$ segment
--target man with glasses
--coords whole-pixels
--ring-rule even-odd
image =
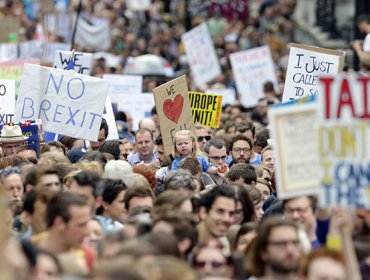
[[[256,137],[255,128],[253,122],[246,120],[237,124],[235,128],[235,135],[243,135],[250,139],[252,143],[252,147],[253,145],[256,141]],[[252,148],[250,154],[250,159],[249,164],[255,165],[260,164],[261,164],[261,155],[254,151],[254,148]]]
[[[293,279],[300,279],[298,276],[299,260],[302,254],[302,249],[300,246],[298,235],[298,228],[292,221],[281,216],[275,216],[266,218],[258,228],[256,237],[252,243],[249,252],[246,257],[247,261],[247,269],[251,274],[259,279],[284,279],[288,280]]]
[[[226,164],[227,158],[227,154],[226,145],[224,141],[220,139],[211,139],[206,143],[204,147],[204,151],[208,154],[209,162],[216,168],[223,164]],[[223,178],[217,174],[209,174],[215,182],[219,185],[225,183],[224,178]]]
[[[204,127],[198,124],[196,124],[195,129],[196,136],[198,141],[198,144],[201,150],[204,151],[204,147],[207,142],[207,141],[211,140],[211,136],[208,130]]]
[[[253,152],[253,144],[252,140],[244,135],[240,134],[232,138],[229,151],[231,157],[228,158],[227,163],[229,167],[237,163],[259,164],[262,162],[260,161],[251,161],[251,156]],[[259,158],[260,159],[260,155]]]
[[[298,228],[304,231],[307,235],[310,241],[313,248],[318,248],[321,244],[320,240],[323,242],[328,231],[329,223],[329,215],[327,210],[323,209],[317,209],[317,198],[314,196],[301,196],[293,198],[284,200],[282,204],[283,211],[284,215],[292,220]],[[318,216],[314,215],[317,211]]]

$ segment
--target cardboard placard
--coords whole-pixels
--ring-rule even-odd
[[[354,208],[365,208],[370,209],[370,105],[370,99],[368,95],[370,91],[370,77],[366,76],[348,75],[340,74],[335,76],[324,76],[320,78],[319,85],[320,94],[318,95],[319,111],[319,145],[321,169],[321,188],[320,203],[326,206],[343,205]]]
[[[319,75],[334,75],[341,71],[342,71],[344,64],[345,52],[297,44],[291,44],[288,66],[285,83],[284,91],[282,100],[283,102],[311,95],[317,95],[318,91]]]
[[[205,126],[215,128],[219,127],[222,109],[222,100],[223,96],[221,95],[203,93],[195,92],[189,92],[189,97],[191,105],[193,120],[194,123],[199,123]]]
[[[93,57],[91,53],[75,52],[74,55],[73,59],[74,67],[74,71],[80,74],[90,75],[92,68],[92,63]],[[62,69],[66,70],[70,59],[71,57],[71,51],[63,51],[59,50],[56,54],[54,62],[54,68]]]
[[[153,90],[154,94],[155,103],[160,125],[161,134],[163,141],[165,153],[168,155],[173,153],[173,138],[176,132],[180,130],[189,130],[194,131],[194,124],[192,120],[192,116],[190,103],[187,84],[185,75],[170,81],[158,87]]]
[[[271,81],[277,90],[278,85],[270,50],[268,46],[264,46],[230,54],[230,59],[237,87],[242,105],[248,108],[256,106],[260,98],[264,97],[263,88],[263,84],[267,81]]]
[[[269,111],[269,115],[272,137],[274,140],[274,147],[276,180],[277,194],[279,199],[284,199],[302,195],[319,194],[319,177],[318,134],[318,119],[317,104],[313,103],[307,103],[305,104],[274,107]]]
[[[189,65],[194,76],[196,86],[199,87],[211,81],[221,74],[221,70],[212,39],[208,31],[207,23],[202,23],[196,27],[186,33],[182,35],[182,41],[185,47],[187,58],[188,56]]]
[[[14,115],[15,111],[15,80],[0,80],[0,125],[13,122]]]
[[[105,102],[97,102],[97,100],[106,100],[108,88],[108,83],[102,79],[80,74],[73,71],[68,71],[28,64],[25,64],[18,99],[16,105],[16,121],[41,119],[43,124],[44,130],[59,134],[93,141],[97,140],[101,122]]]

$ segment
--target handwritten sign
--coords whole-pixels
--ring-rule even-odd
[[[91,53],[89,53],[75,52],[74,55],[73,59],[74,67],[74,71],[80,74],[83,74],[88,75],[91,73],[92,61],[93,57]],[[66,70],[71,56],[71,52],[69,51],[63,51],[59,50],[56,54],[54,62],[54,68],[62,69]]]
[[[185,47],[186,53],[192,73],[194,74],[195,84],[199,87],[211,81],[221,74],[221,70],[217,56],[214,47],[212,40],[208,31],[207,23],[202,23],[188,32],[182,35],[182,41]]]
[[[0,124],[4,124],[13,122],[14,115],[15,111],[15,81],[13,80],[0,80]]]
[[[200,123],[205,126],[216,128],[218,128],[220,123],[221,114],[222,108],[222,95],[209,94],[196,92],[189,92],[189,97],[192,111],[193,121],[195,123]]]
[[[321,165],[321,204],[328,206],[339,205],[345,205],[350,207],[365,208],[370,209],[370,128],[370,100],[369,96],[370,82],[370,77],[340,74],[336,76],[324,76],[320,78],[319,85],[320,94],[318,95],[319,111],[319,146]]]
[[[176,132],[180,130],[190,130],[194,131],[194,124],[192,120],[192,116],[187,84],[185,75],[170,81],[158,87],[153,90],[156,108],[159,119],[161,133],[164,145],[165,154],[169,154],[173,153],[173,138]]]
[[[249,50],[233,53],[230,55],[230,59],[238,91],[240,95],[240,102],[247,108],[256,106],[258,104],[258,100],[264,96],[263,89],[263,84],[267,81],[272,81],[276,89],[278,85],[269,46],[262,46],[264,47],[254,48]]]
[[[47,131],[64,135],[93,141],[97,140],[99,131],[105,102],[97,102],[97,100],[105,100],[107,95],[108,83],[101,79],[79,74],[73,71],[68,71],[28,64],[25,64],[18,98],[16,105],[16,121],[41,119],[43,124],[44,130]]]
[[[318,175],[319,171],[318,136],[318,119],[317,104],[311,102],[306,104],[274,107],[269,111],[269,116],[274,144],[275,167],[278,199],[283,199],[301,195],[319,194],[319,181]]]
[[[326,49],[296,44],[292,44],[290,51],[288,66],[283,96],[283,102],[300,98],[311,95],[317,95],[318,91],[319,75],[334,75],[343,69],[345,52]]]

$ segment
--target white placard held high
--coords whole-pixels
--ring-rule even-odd
[[[240,101],[242,105],[248,108],[256,106],[258,104],[258,100],[264,96],[263,89],[263,84],[267,81],[271,81],[277,90],[278,85],[270,50],[268,46],[264,46],[231,54],[230,57],[232,67],[236,82],[237,87],[240,97]]]
[[[196,86],[200,86],[211,81],[221,74],[221,69],[219,63],[212,40],[206,23],[203,23],[188,32],[182,35],[182,41],[185,47],[190,67],[192,72],[194,76]]]
[[[291,100],[299,99],[303,97],[317,95],[318,91],[319,75],[334,75],[343,69],[345,52],[296,44],[292,44],[290,50],[288,66],[285,83],[283,97],[282,101],[285,102]]]
[[[91,53],[74,52],[74,56],[73,60],[74,66],[74,71],[80,74],[83,74],[88,75],[91,73],[93,57]],[[71,56],[71,51],[57,51],[56,54],[54,62],[54,68],[62,69],[66,70]]]
[[[112,103],[120,103],[120,95],[125,94],[125,95],[142,94],[142,80],[143,80],[142,76],[132,75],[105,74],[104,74],[102,78],[109,82],[108,93],[111,99]]]
[[[34,120],[41,119],[45,131],[88,140],[93,141],[97,140],[108,90],[108,83],[102,79],[80,74],[75,72],[29,64],[25,64],[21,81],[16,107],[15,121]]]
[[[0,80],[0,125],[1,125],[13,122],[14,115],[15,111],[15,80]]]

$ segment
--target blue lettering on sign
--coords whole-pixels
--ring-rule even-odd
[[[33,108],[34,104],[34,103],[33,99],[29,98],[30,97],[25,97],[23,103],[21,117],[23,119],[33,119],[34,114],[35,112]],[[25,115],[25,108],[30,108],[32,111],[32,113],[28,115]],[[28,110],[27,111],[28,113]]]

